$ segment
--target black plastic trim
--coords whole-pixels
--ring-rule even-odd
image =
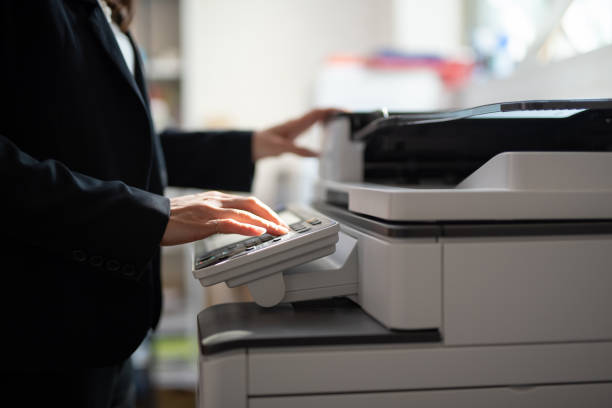
[[[452,221],[428,222],[397,222],[385,220],[362,214],[353,213],[348,210],[325,203],[313,203],[313,207],[322,213],[332,218],[352,226],[379,234],[384,236],[402,238],[435,237],[497,237],[530,236],[581,235],[595,235],[612,234],[612,220],[539,220],[535,221],[527,220],[499,221],[468,221],[464,222]]]
[[[356,304],[347,298],[333,298],[317,301],[300,302],[295,304],[282,304],[270,309],[265,309],[253,303],[232,303],[216,305],[203,310],[198,315],[198,329],[200,349],[203,356],[236,349],[267,347],[279,347],[374,344],[430,342],[441,342],[440,332],[435,329],[396,331],[387,329],[367,314]],[[231,333],[243,334],[233,337]]]
[[[339,207],[347,209],[349,201],[349,196],[347,192],[330,189],[326,189],[326,202]]]
[[[479,115],[494,113],[541,110],[553,110],[576,109],[612,111],[612,99],[576,99],[574,100],[531,100],[496,103],[463,109],[441,111],[419,112],[396,112],[390,113],[386,116],[382,116],[378,112],[360,113],[361,122],[371,119],[370,123],[365,124],[361,123],[358,129],[352,126],[353,133],[352,137],[357,140],[365,139],[372,133],[383,127],[395,126],[399,124],[411,123],[415,124],[434,123],[472,118]]]
[[[391,222],[377,219],[366,215],[353,213],[346,209],[320,202],[315,202],[312,206],[322,213],[338,221],[385,236],[403,238],[437,237],[442,235],[442,231],[441,226],[434,223],[423,223]]]

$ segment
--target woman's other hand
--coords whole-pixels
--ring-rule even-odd
[[[196,241],[216,233],[231,233],[252,236],[258,236],[266,232],[275,235],[282,235],[288,233],[288,226],[275,212],[255,197],[245,197],[212,191],[198,194],[175,197],[170,200],[171,206],[170,218],[161,241],[162,246],[176,245]]]
[[[308,149],[300,147],[295,144],[295,139],[316,123],[324,121],[332,115],[344,111],[337,109],[330,108],[326,109],[315,109],[298,118],[294,119],[273,127],[256,132],[253,137],[252,150],[252,157],[254,161],[262,158],[280,155],[283,153],[293,153],[303,157],[317,157],[318,153]]]

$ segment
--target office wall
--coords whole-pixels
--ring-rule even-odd
[[[465,44],[464,34],[465,14],[465,2],[460,0],[393,0],[392,9],[393,45],[412,52],[437,53],[451,55],[463,51]]]
[[[251,127],[262,126],[301,112],[312,103],[313,81],[325,58],[334,53],[341,52],[367,53],[381,47],[393,46],[416,52],[456,53],[462,46],[463,2],[454,0],[432,0],[425,2],[415,0],[182,0],[181,18],[184,90],[182,100],[184,124],[189,127],[224,125]]]
[[[232,0],[184,0],[182,13],[184,80],[184,121],[186,126],[221,125],[252,127],[264,126],[302,112],[311,103],[312,83],[315,73],[327,56],[338,51],[366,52],[391,42],[390,14],[391,0]]]
[[[609,98],[612,94],[612,77],[609,73],[612,65],[612,45],[591,52],[548,64],[541,64],[534,61],[519,67],[511,77],[474,84],[462,92],[460,96],[461,106],[473,106],[504,101],[532,99],[596,98]]]

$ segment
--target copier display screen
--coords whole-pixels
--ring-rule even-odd
[[[222,234],[218,233],[220,234],[215,234],[205,239],[204,242],[206,247],[206,251],[209,252],[241,241],[246,239],[245,235],[233,234]]]
[[[302,219],[293,213],[289,211],[283,211],[279,213],[279,216],[289,225],[302,221]]]

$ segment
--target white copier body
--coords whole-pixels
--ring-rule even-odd
[[[199,396],[202,406],[299,407],[405,407],[471,407],[612,406],[612,151],[508,151],[495,155],[454,186],[414,186],[379,184],[364,180],[364,143],[353,138],[349,118],[341,117],[327,123],[318,190],[321,203],[314,208],[341,223],[340,240],[334,255],[284,272],[287,280],[294,282],[308,281],[310,298],[344,294],[355,300],[365,312],[389,329],[402,331],[438,329],[441,341],[433,344],[353,345],[247,348],[201,357]],[[299,300],[299,286],[288,300]],[[321,277],[321,286],[306,277]]]

